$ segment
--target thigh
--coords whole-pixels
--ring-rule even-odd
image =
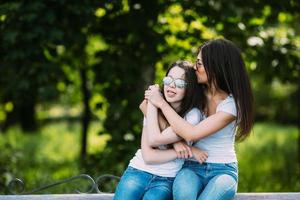
[[[230,175],[226,174],[222,174],[216,176],[209,180],[203,191],[198,198],[198,200],[232,200],[237,190],[237,181]]]
[[[121,179],[118,185],[115,193],[114,200],[120,200],[137,199],[135,200],[141,199],[144,194],[146,188],[149,181],[151,177],[151,175],[144,172],[140,170],[135,169],[131,167],[128,167],[121,178]]]
[[[174,200],[178,200],[187,199],[191,200],[196,199],[198,195],[201,191],[203,187],[203,185],[200,177],[192,170],[188,168],[184,168],[180,170],[175,178],[173,185],[173,196]]]
[[[150,186],[147,190],[144,195],[143,200],[171,200],[172,196],[172,187],[174,178],[158,177],[156,179],[151,182]]]

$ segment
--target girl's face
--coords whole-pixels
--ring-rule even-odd
[[[207,74],[206,73],[202,60],[202,56],[201,51],[200,51],[197,57],[197,60],[195,65],[194,66],[195,72],[196,70],[197,79],[198,83],[207,84],[208,82]]]
[[[164,79],[164,94],[167,101],[168,102],[170,103],[173,108],[178,108],[176,107],[180,106],[181,102],[184,97],[186,84],[184,75],[185,73],[184,69],[175,66],[170,70],[168,74]]]

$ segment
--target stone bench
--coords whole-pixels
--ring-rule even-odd
[[[0,195],[0,200],[112,200],[113,198],[113,194],[109,193],[103,193],[101,194],[64,194],[32,195]],[[300,192],[298,193],[238,193],[234,199],[235,200],[300,200]]]

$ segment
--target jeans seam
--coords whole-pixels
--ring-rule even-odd
[[[152,176],[149,182],[148,181],[147,187],[145,187],[144,191],[146,192],[147,191],[151,188],[151,184],[153,181],[154,179],[155,181],[156,177],[157,176],[153,175]]]

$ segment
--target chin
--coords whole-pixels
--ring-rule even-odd
[[[172,103],[173,102],[172,99],[166,97],[166,101],[169,103]]]

